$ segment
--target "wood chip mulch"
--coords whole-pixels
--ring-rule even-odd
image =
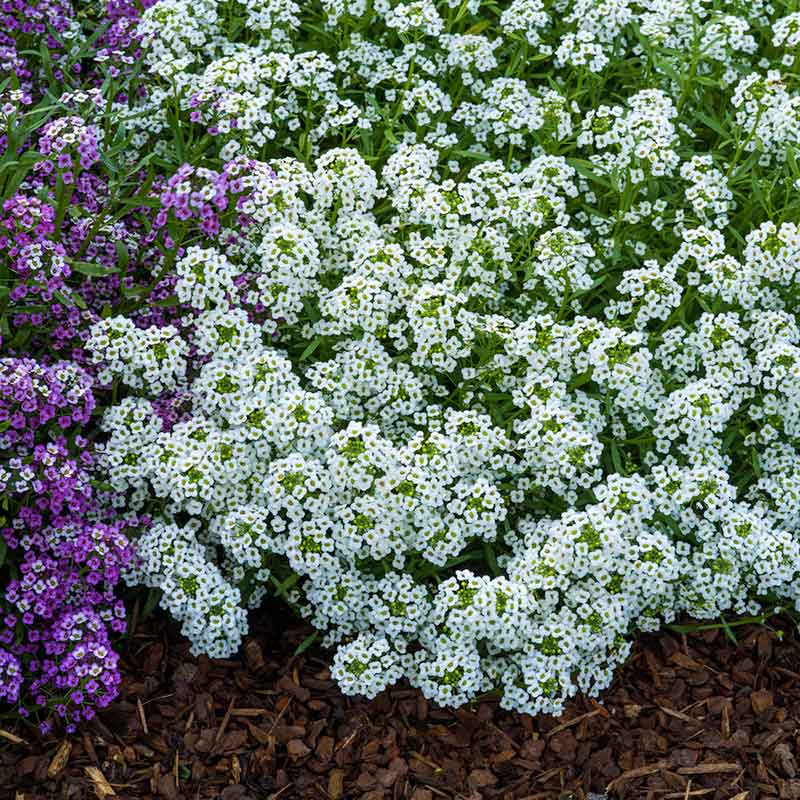
[[[685,636],[666,634],[642,638],[624,671],[599,703],[584,698],[571,703],[561,719],[505,713],[491,700],[454,712],[433,707],[417,692],[406,687],[388,691],[371,702],[342,696],[330,679],[323,653],[312,649],[297,657],[292,654],[310,632],[271,610],[262,613],[267,620],[246,643],[241,660],[221,661],[189,657],[187,645],[164,622],[142,624],[130,640],[123,697],[77,737],[37,739],[27,730],[0,730],[0,796],[23,800],[54,800],[58,798],[187,798],[229,800],[439,800],[542,800],[591,797],[607,792],[610,798],[745,800],[800,797],[800,639],[786,620],[768,627],[738,627],[738,646],[717,630]]]

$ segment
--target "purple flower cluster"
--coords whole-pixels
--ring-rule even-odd
[[[238,224],[247,226],[249,219],[240,211],[249,197],[244,176],[248,172],[249,161],[245,158],[238,158],[224,164],[221,172],[184,163],[168,180],[160,195],[161,209],[154,220],[157,227],[165,226],[170,217],[180,222],[197,222],[197,232],[212,239],[218,235],[221,228],[220,217],[227,212],[238,211]]]
[[[4,531],[7,544],[21,547],[25,554],[19,568],[20,577],[9,582],[4,593],[8,610],[0,627],[0,643],[18,662],[24,664],[28,684],[18,681],[15,696],[5,698],[11,702],[19,700],[22,686],[30,703],[53,711],[67,722],[67,730],[73,730],[75,723],[91,718],[95,708],[107,706],[115,697],[121,678],[110,637],[125,631],[125,608],[113,592],[122,571],[131,561],[134,552],[124,529],[137,520],[106,522],[86,522],[71,513],[57,525],[38,529],[16,525]],[[21,629],[26,632],[21,643],[14,634]],[[96,513],[96,503],[89,508]]]
[[[19,330],[27,326],[33,335],[26,349],[47,349],[85,365],[82,347],[91,326],[99,319],[103,309],[116,307],[139,286],[149,283],[162,255],[154,244],[160,230],[146,220],[156,214],[152,208],[135,208],[122,219],[105,225],[97,225],[98,216],[108,200],[108,180],[91,169],[96,165],[94,149],[90,149],[73,157],[73,165],[65,167],[73,179],[69,200],[73,210],[56,229],[56,202],[51,185],[57,178],[59,160],[68,152],[64,149],[55,161],[41,161],[37,172],[27,178],[19,192],[4,202],[0,211],[0,257],[8,260],[15,281],[8,295],[11,305],[13,328]],[[150,302],[137,314],[143,326],[168,324],[178,311]],[[52,135],[55,129],[52,122],[41,138],[47,142],[38,149],[52,156],[63,145]],[[151,301],[162,300],[173,293],[174,275],[168,275],[152,293]],[[80,276],[70,265],[74,261],[88,263],[108,272],[104,275]],[[42,163],[54,168],[52,172],[41,168]],[[121,262],[121,253],[126,254],[127,266]],[[91,144],[95,133],[85,138]],[[92,126],[85,126],[84,131],[94,130]]]
[[[50,237],[55,231],[55,208],[37,197],[18,193],[4,201],[0,218],[0,251],[12,259],[16,257],[22,248]]]
[[[109,62],[109,73],[114,77],[118,77],[124,69],[133,66],[141,57],[140,37],[137,32],[137,25],[143,11],[155,4],[158,0],[107,0],[104,20],[107,26],[96,42],[97,52],[95,57],[98,62]]]
[[[53,441],[36,444],[28,454],[22,447],[17,450],[23,454],[13,456],[7,460],[4,466],[0,466],[0,485],[2,491],[19,496],[25,495],[27,505],[21,509],[15,522],[21,521],[30,524],[35,514],[60,514],[66,509],[70,509],[75,513],[86,510],[91,496],[91,488],[88,476],[85,471],[92,463],[91,452],[86,448],[76,457],[72,456],[67,438],[62,436]],[[89,444],[83,437],[75,436],[75,447],[84,448]],[[9,544],[13,544],[12,532],[9,528],[7,538]],[[22,436],[29,439],[29,432],[25,431]]]
[[[0,362],[0,428],[5,424],[5,430],[0,435],[0,452],[21,442],[29,448],[33,448],[37,430],[54,420],[60,429],[65,430],[76,424],[87,424],[96,405],[92,392],[93,378],[82,368],[70,362],[61,361],[49,366],[43,365],[32,359],[20,358],[2,358]],[[58,442],[50,442],[47,446],[54,445]]]
[[[33,71],[23,54],[31,48],[37,50],[44,44],[49,51],[54,65],[53,74],[57,81],[64,77],[59,64],[64,55],[62,45],[57,36],[69,30],[73,23],[74,12],[71,0],[4,0],[0,5],[0,69],[15,77],[23,88],[29,89],[34,76]]]
[[[0,212],[0,258],[6,260],[14,278],[14,284],[8,294],[12,310],[11,322],[16,330],[28,325],[40,335],[49,333],[48,347],[77,361],[82,361],[79,348],[80,330],[93,322],[97,317],[76,305],[68,281],[72,274],[67,247],[54,239],[56,212],[54,206],[33,194],[18,192],[3,203]],[[78,178],[79,183],[90,173],[85,173]]]
[[[55,293],[67,291],[66,280],[71,273],[66,257],[66,251],[63,246],[50,240],[30,244],[22,248],[19,254],[10,264],[12,270],[21,278],[9,294],[11,300],[20,301],[32,295],[36,299],[48,303],[53,300]]]
[[[97,127],[87,123],[79,116],[70,115],[57,118],[46,124],[39,138],[38,149],[45,157],[35,165],[35,169],[43,175],[58,176],[66,184],[72,184],[80,173],[89,169],[100,160],[99,143],[99,133]]]
[[[134,556],[128,530],[147,523],[147,519],[120,519],[106,509],[111,506],[93,493],[89,472],[93,462],[89,441],[78,432],[90,422],[95,405],[92,376],[76,363],[60,361],[48,365],[29,358],[2,358],[0,368],[0,491],[12,506],[12,516],[0,530],[2,545],[16,560],[16,575],[6,582],[0,604],[0,700],[19,704],[19,713],[27,717],[31,705],[43,719],[42,730],[49,730],[53,715],[63,719],[69,731],[115,697],[121,677],[111,638],[125,630],[125,607],[114,592],[123,571]]]
[[[156,218],[156,224],[162,226],[166,224],[170,214],[180,222],[197,221],[203,234],[214,237],[220,230],[219,214],[227,210],[230,200],[228,194],[228,183],[225,175],[210,169],[194,167],[185,163],[169,178],[160,198],[162,208]]]
[[[104,708],[116,697],[121,680],[118,664],[118,654],[112,649],[106,622],[96,613],[88,608],[63,613],[51,630],[52,636],[45,646],[46,658],[42,665],[42,677],[31,684],[31,691],[36,693],[45,687],[65,695],[65,699],[55,705],[58,716],[71,720],[72,724],[67,725],[68,730],[74,730],[74,723],[93,718],[95,707]],[[124,629],[124,607],[119,603],[118,610],[123,618],[114,621],[119,623],[118,632]],[[44,700],[47,696],[38,696],[37,701]]]
[[[23,682],[22,671],[20,661],[15,655],[0,647],[0,700],[10,703],[16,702]]]
[[[63,608],[74,605],[102,608],[98,615],[115,633],[124,630],[124,609],[109,589],[119,582],[121,570],[131,561],[131,544],[123,532],[123,524],[119,521],[114,523],[78,521],[74,514],[69,514],[59,526],[21,532],[12,527],[4,531],[7,544],[16,543],[26,551],[20,567],[20,578],[11,581],[6,588],[6,600],[13,604],[24,625],[32,625],[38,620],[58,620]],[[29,640],[38,641],[42,638],[40,632],[32,631]]]

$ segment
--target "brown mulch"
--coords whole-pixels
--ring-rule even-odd
[[[737,628],[738,646],[717,630],[685,636],[666,634],[642,638],[624,671],[599,703],[585,699],[575,700],[560,719],[507,713],[490,700],[456,712],[436,708],[407,686],[389,691],[370,702],[342,696],[330,679],[324,655],[312,649],[295,658],[294,651],[310,632],[272,609],[261,612],[266,621],[245,644],[242,660],[220,661],[189,657],[187,645],[164,622],[141,624],[129,642],[123,697],[78,737],[36,740],[31,731],[0,732],[0,796],[24,800],[103,798],[112,790],[118,798],[273,800],[440,800],[548,800],[552,798],[584,798],[607,791],[612,798],[746,800],[800,797],[800,640],[787,621],[775,621],[774,626]]]

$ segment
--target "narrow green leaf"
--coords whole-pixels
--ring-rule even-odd
[[[99,277],[108,276],[115,273],[113,272],[115,271],[106,269],[103,265],[91,262],[79,261],[71,261],[70,266],[72,270],[81,274],[93,277]]]
[[[298,361],[302,362],[308,359],[318,348],[322,341],[322,336],[316,336],[312,341],[305,349],[301,355]]]
[[[307,651],[317,640],[319,636],[319,631],[315,631],[305,638],[296,649],[294,655],[298,656]]]
[[[146,620],[151,616],[157,605],[160,599],[162,594],[161,590],[151,588],[148,593],[146,600],[141,613],[140,620]]]

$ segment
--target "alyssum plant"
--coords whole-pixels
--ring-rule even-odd
[[[795,59],[800,39],[800,11],[794,1],[518,0],[511,2],[295,2],[162,0],[145,9],[135,31],[143,49],[134,90],[112,96],[95,113],[125,133],[127,146],[113,155],[120,170],[150,158],[142,198],[141,266],[152,278],[147,288],[93,320],[84,343],[99,385],[113,388],[102,421],[94,474],[120,511],[144,519],[127,580],[163,590],[161,601],[199,651],[220,657],[236,651],[247,628],[247,612],[274,591],[303,612],[336,650],[333,673],[345,691],[372,695],[404,676],[436,702],[457,706],[495,689],[508,709],[557,712],[576,691],[599,692],[629,652],[631,635],[686,615],[710,619],[796,605],[800,599],[800,229],[800,80]],[[144,313],[157,292],[159,314]]]

